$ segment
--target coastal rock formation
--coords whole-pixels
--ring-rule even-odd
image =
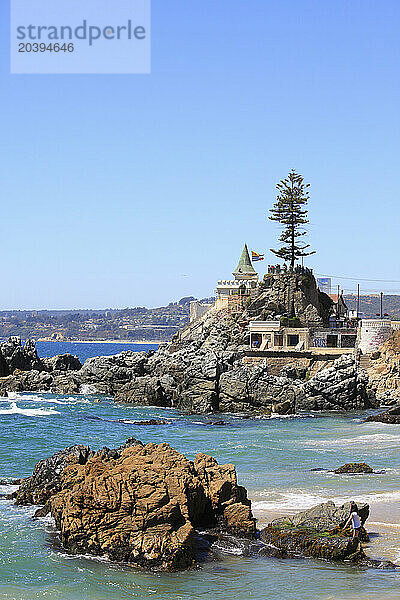
[[[82,368],[82,364],[76,355],[74,356],[68,353],[64,353],[66,354],[58,355],[53,357],[40,359],[46,371],[50,372],[57,371],[77,371]]]
[[[9,338],[9,340],[0,344],[0,376],[5,377],[11,374],[16,370],[25,371],[29,371],[33,369],[41,370],[43,367],[37,354],[35,344],[31,340],[27,340],[24,347],[22,346],[21,339],[15,336]]]
[[[280,375],[271,375],[268,363],[252,365],[242,360],[240,352],[217,348],[214,332],[211,347],[206,333],[206,342],[187,342],[182,345],[161,345],[159,351],[146,353],[126,351],[114,356],[89,358],[79,370],[79,360],[69,354],[41,361],[41,370],[34,369],[30,371],[14,370],[13,374],[0,378],[0,394],[4,396],[10,391],[50,391],[54,393],[95,393],[115,396],[116,401],[129,402],[139,405],[150,405],[176,408],[202,413],[239,411],[287,414],[305,410],[350,410],[374,407],[376,402],[365,371],[358,368],[352,356],[347,355],[336,360],[329,368],[317,371],[313,377],[305,381],[306,367],[297,367],[292,362],[279,368]],[[227,348],[230,343],[224,338]],[[214,314],[211,319],[220,318]]]
[[[376,402],[365,372],[357,366],[352,356],[345,356],[337,360],[328,368],[322,369],[320,360],[300,357],[297,363],[294,358],[281,356],[253,364],[253,357],[243,355],[249,344],[248,324],[250,320],[277,317],[288,308],[288,289],[293,305],[291,309],[300,323],[322,324],[326,321],[331,305],[329,297],[318,291],[315,280],[310,272],[267,275],[258,295],[239,312],[231,315],[228,310],[212,308],[174,337],[172,343],[160,345],[156,352],[122,352],[116,356],[89,358],[82,367],[77,358],[69,355],[39,361],[31,342],[24,353],[30,356],[31,370],[8,370],[7,375],[0,379],[0,393],[5,396],[8,391],[47,391],[59,393],[94,393],[114,396],[116,401],[175,408],[201,413],[245,411],[250,412],[289,414],[305,410],[350,410],[374,407]],[[14,356],[13,365],[20,364],[17,359],[23,350],[5,345],[5,356]]]
[[[400,424],[400,405],[397,405],[389,410],[379,414],[371,415],[364,420],[364,422],[378,422],[390,424]]]
[[[80,393],[84,386],[91,386],[94,392],[101,394],[112,395],[123,386],[137,376],[145,374],[143,366],[148,358],[145,352],[138,353],[130,351],[125,351],[117,355],[89,358],[83,366],[77,357],[70,354],[65,354],[50,358],[38,359],[38,362],[33,362],[34,368],[22,370],[15,367],[11,374],[0,378],[0,394],[5,396],[9,390],[15,392],[24,391],[49,391],[55,393]],[[6,346],[6,352],[9,342],[0,345],[0,349]],[[35,345],[30,342],[31,347]]]
[[[57,452],[52,456],[42,460],[37,463],[31,476],[20,481],[20,487],[12,496],[15,500],[15,505],[45,504],[50,497],[61,490],[61,475],[66,467],[74,464],[85,465],[89,459],[96,454],[88,446],[80,445],[73,445]],[[108,456],[114,458],[119,458],[124,449],[133,445],[139,445],[142,443],[134,438],[129,438],[123,445],[116,449],[111,450],[106,447],[99,451],[101,456]]]
[[[370,474],[374,472],[372,468],[364,462],[362,463],[348,463],[334,470],[334,474]]]
[[[331,500],[306,510],[300,512],[290,517],[284,517],[273,521],[272,525],[281,527],[287,525],[291,527],[300,527],[313,528],[319,531],[332,531],[343,527],[353,511],[357,511],[363,526],[369,515],[369,504],[357,504],[352,501],[344,504],[338,507]]]
[[[371,383],[375,387],[377,398],[388,400],[388,398],[394,399],[400,401],[400,331],[395,330],[390,338],[381,345],[378,352],[374,353],[370,358],[370,366],[368,369],[368,373]]]
[[[32,477],[25,481],[17,493],[16,501],[20,503],[48,501],[44,509],[39,509],[39,516],[51,511],[60,532],[63,546],[72,553],[88,553],[98,556],[107,556],[110,560],[129,563],[146,569],[171,570],[189,568],[196,558],[196,528],[212,528],[229,533],[251,538],[255,536],[255,524],[246,490],[237,484],[234,465],[219,465],[215,459],[199,453],[193,463],[167,444],[148,444],[144,446],[138,441],[129,441],[125,446],[115,451],[106,448],[96,453],[83,446],[69,448],[38,464]],[[43,494],[39,491],[41,482],[44,486]]]
[[[61,490],[61,474],[68,465],[77,464],[86,464],[87,460],[94,454],[88,446],[76,445],[57,452],[52,456],[41,461],[35,466],[32,476],[23,480],[19,488],[13,495],[16,505],[45,504],[50,497]]]
[[[261,288],[261,292],[248,308],[248,314],[254,319],[267,320],[273,318],[277,315],[287,313],[289,309],[299,320],[302,325],[312,324],[321,326],[328,322],[330,310],[333,304],[329,296],[318,290],[313,275],[307,272],[301,273],[281,273],[277,276],[270,274],[265,275]],[[288,307],[288,290],[290,290],[291,306]]]
[[[244,365],[228,371],[221,375],[219,382],[219,410],[234,412],[260,411],[275,412],[282,414],[294,413],[297,402],[301,400],[303,395],[301,381],[285,377],[269,376],[267,367],[249,367]]]
[[[374,394],[369,384],[369,379],[367,373],[362,369],[357,368],[354,358],[349,355],[343,355],[335,361],[332,367],[322,370],[304,384],[303,389],[304,394],[302,400],[297,403],[297,409],[306,410],[350,410],[370,408],[376,406]]]
[[[319,505],[290,517],[275,520],[259,533],[261,540],[278,548],[287,557],[300,556],[308,556],[336,561],[349,560],[359,563],[367,559],[361,545],[362,539],[368,541],[368,536],[363,528],[361,538],[350,538],[351,533],[347,534],[342,529],[353,511],[357,510],[363,525],[369,516],[369,505],[356,505],[353,501],[338,507],[332,502],[328,502]]]

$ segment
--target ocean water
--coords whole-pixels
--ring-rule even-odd
[[[112,398],[98,397],[102,401],[96,404],[89,395],[15,394],[0,399],[0,479],[30,475],[37,461],[66,446],[76,443],[88,444],[95,449],[103,446],[116,447],[132,435],[146,442],[168,442],[191,459],[199,450],[211,454],[221,463],[232,462],[236,465],[239,482],[247,487],[260,526],[279,514],[291,513],[329,499],[340,502],[350,499],[369,502],[373,510],[367,528],[372,533],[369,556],[400,560],[400,427],[375,423],[362,423],[363,414],[306,415],[293,418],[243,419],[241,415],[189,416],[172,409],[140,408],[113,402]],[[266,600],[387,600],[400,598],[400,571],[380,571],[308,559],[288,560],[247,558],[231,555],[183,573],[153,574],[91,558],[71,556],[59,548],[51,519],[32,520],[34,508],[16,507],[3,498],[0,502],[0,600],[119,600],[127,598],[165,600],[169,599]],[[332,469],[348,461],[365,461],[384,474],[360,476],[338,476],[326,471],[310,471],[316,468]],[[167,419],[167,425],[147,426],[132,423],[152,417]],[[224,426],[212,426],[207,422],[221,419],[226,422]],[[10,486],[2,486],[0,492],[10,492]]]
[[[147,351],[151,349],[157,349],[158,344],[149,344],[145,343],[141,344],[129,343],[112,343],[98,342],[94,343],[70,342],[43,342],[37,341],[36,346],[39,357],[46,357],[55,356],[60,354],[69,353],[78,356],[82,363],[88,358],[99,356],[104,356],[117,354],[120,352],[128,350],[138,352],[143,351]]]

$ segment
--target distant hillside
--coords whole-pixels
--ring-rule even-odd
[[[43,338],[71,340],[121,340],[144,341],[162,341],[169,340],[175,333],[189,322],[190,303],[195,297],[187,297],[163,307],[155,308],[138,307],[119,309],[89,310],[91,309],[74,310],[0,311],[0,338],[4,339],[13,336],[18,336],[23,339],[32,338],[36,340]],[[203,302],[212,301],[215,298],[204,298]]]
[[[377,295],[366,295],[360,296],[360,306],[359,310],[364,313],[366,317],[373,318],[380,314],[380,297],[378,293]],[[383,295],[383,313],[387,313],[392,320],[400,320],[400,295]],[[357,299],[357,295],[344,295],[345,301],[349,309],[356,309]]]

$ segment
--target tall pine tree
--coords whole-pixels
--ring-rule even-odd
[[[299,258],[315,254],[315,251],[307,251],[311,246],[302,242],[298,239],[307,234],[303,226],[309,222],[307,218],[308,212],[305,207],[309,199],[309,194],[308,189],[311,184],[305,184],[302,176],[292,169],[286,178],[280,181],[276,186],[278,192],[276,202],[270,210],[272,216],[268,216],[270,220],[276,221],[283,225],[283,229],[278,241],[282,242],[282,246],[278,250],[270,249],[274,254],[288,263],[292,271],[296,262]]]

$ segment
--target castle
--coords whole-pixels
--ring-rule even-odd
[[[265,355],[285,353],[321,355],[328,354],[332,356],[358,352],[367,355],[375,351],[391,334],[394,329],[400,329],[400,322],[394,322],[387,319],[362,319],[347,310],[342,294],[322,294],[330,299],[330,313],[325,322],[313,311],[309,314],[292,314],[292,306],[294,291],[290,289],[291,279],[305,275],[309,278],[311,287],[316,288],[316,282],[310,270],[297,267],[294,273],[289,273],[286,269],[279,266],[268,267],[268,272],[260,283],[259,275],[252,264],[247,244],[245,244],[237,266],[233,273],[234,279],[218,281],[215,292],[216,296],[215,304],[202,304],[196,301],[191,303],[191,322],[198,320],[211,308],[231,314],[240,313],[256,299],[265,286],[281,285],[286,286],[285,295],[285,307],[281,314],[274,314],[272,318],[249,320],[247,327],[249,336],[249,351],[255,355]]]

